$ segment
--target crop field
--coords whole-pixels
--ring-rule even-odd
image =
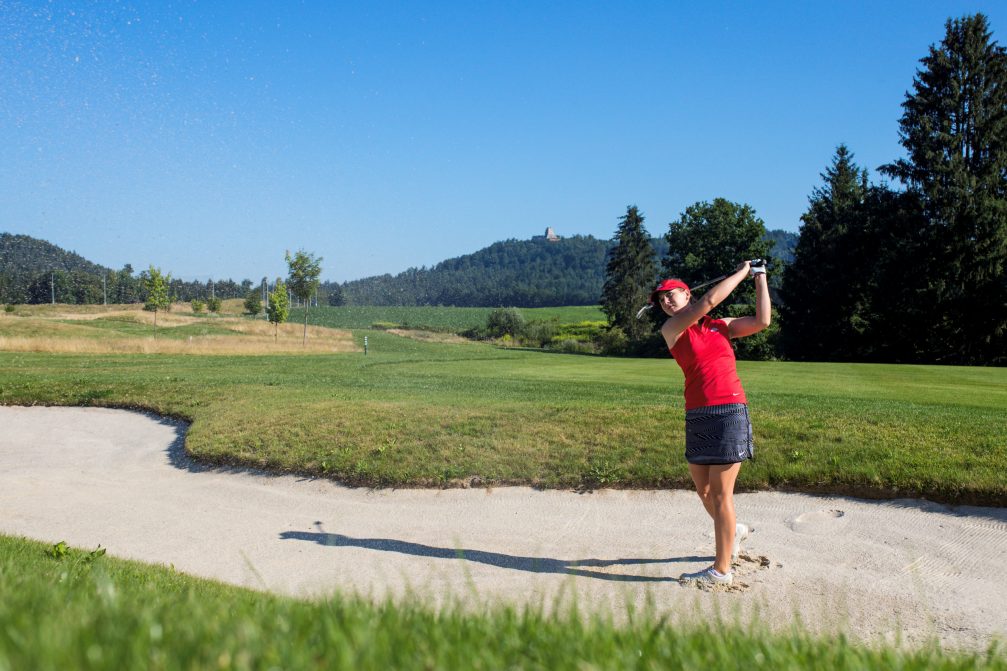
[[[493,308],[477,308],[457,307],[447,308],[431,306],[357,306],[321,307],[308,309],[308,323],[332,328],[353,329],[367,329],[378,323],[394,324],[399,328],[450,332],[457,333],[473,328],[484,326]],[[561,323],[572,323],[584,321],[602,321],[607,318],[597,305],[547,308],[519,308],[526,321],[539,320],[555,320]],[[291,308],[291,321],[303,321],[303,308]]]

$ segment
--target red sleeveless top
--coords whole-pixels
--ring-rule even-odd
[[[682,369],[685,377],[684,393],[686,410],[708,406],[735,403],[748,403],[737,372],[735,356],[729,340],[728,325],[722,320],[705,316],[682,333],[670,351],[675,360]]]

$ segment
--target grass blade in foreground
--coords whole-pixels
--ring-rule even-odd
[[[490,668],[582,669],[589,668],[773,669],[836,669],[896,668],[906,670],[1007,668],[1004,657],[994,650],[978,655],[945,653],[935,648],[913,651],[865,648],[844,640],[815,639],[803,634],[772,635],[752,625],[746,629],[726,623],[680,624],[642,612],[620,627],[602,618],[588,618],[573,612],[548,617],[542,611],[501,608],[475,613],[455,607],[436,613],[414,601],[374,604],[359,598],[335,597],[326,601],[306,602],[248,591],[182,575],[170,569],[124,561],[73,548],[55,552],[37,542],[0,535],[0,669],[72,668],[96,669],[283,668],[287,669]]]

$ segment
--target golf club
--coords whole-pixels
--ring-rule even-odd
[[[732,273],[728,273],[701,283],[690,288],[691,293],[692,292],[718,282],[728,277]],[[654,307],[654,304],[648,303],[639,310],[636,315],[636,319],[642,319],[645,313]],[[753,267],[761,267],[766,265],[766,261],[763,259],[752,259],[749,264]]]

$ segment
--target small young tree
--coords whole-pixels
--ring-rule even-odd
[[[191,300],[191,306],[193,313],[197,314],[202,313],[206,306],[206,304],[202,300],[196,299]]]
[[[207,308],[210,312],[219,314],[222,306],[222,300],[216,297],[212,297],[207,300]]]
[[[289,300],[286,287],[281,279],[277,278],[274,290],[269,297],[266,312],[269,321],[274,324],[274,343],[278,338],[278,325],[287,321],[289,313]]]
[[[154,316],[155,338],[156,336],[156,324],[158,310],[166,310],[170,305],[170,301],[168,293],[168,287],[171,281],[171,275],[162,275],[161,270],[151,265],[149,269],[142,279],[147,295],[143,310],[154,311]]]
[[[262,302],[258,290],[250,290],[246,295],[244,302],[244,306],[245,312],[253,318],[262,312]]]
[[[323,259],[299,249],[293,257],[287,252],[285,258],[288,265],[288,287],[292,294],[304,303],[304,327],[302,344],[306,346],[306,332],[309,301],[317,289],[321,270],[320,264]]]

